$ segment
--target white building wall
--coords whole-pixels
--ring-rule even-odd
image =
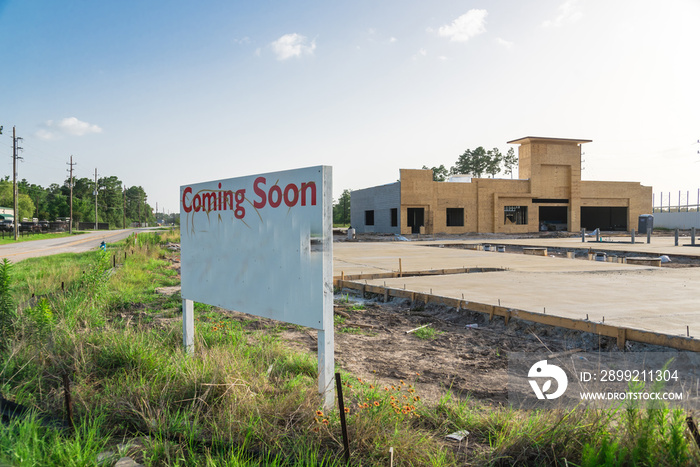
[[[677,228],[680,229],[689,229],[693,227],[700,230],[700,212],[656,212],[653,214],[654,218],[654,227],[661,227],[673,229]]]

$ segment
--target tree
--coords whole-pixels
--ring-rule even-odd
[[[132,186],[126,190],[126,203],[125,210],[127,219],[127,223],[131,223],[135,222],[142,223],[153,223],[155,219],[152,209],[146,202],[147,196],[144,189],[139,186]]]
[[[333,205],[333,224],[346,225],[350,223],[351,192],[349,189],[345,189],[342,193],[336,204]]]
[[[98,179],[98,186],[99,190],[98,199],[98,209],[99,217],[102,222],[107,222],[111,228],[121,227],[123,222],[123,195],[122,182],[115,176],[111,176]]]
[[[39,185],[30,184],[24,179],[18,183],[18,192],[21,194],[27,194],[34,204],[35,210],[31,217],[35,217],[39,219],[45,219],[48,217],[47,208],[47,201],[48,191]]]
[[[514,167],[518,165],[518,158],[515,154],[514,148],[510,147],[506,154],[503,158],[504,172],[507,175],[511,175],[511,179],[513,176],[513,171]]]
[[[455,164],[451,169],[451,173],[456,174],[469,174],[476,178],[480,178],[482,174],[486,172],[491,161],[491,157],[484,148],[480,146],[474,150],[467,149],[458,159]]]
[[[503,158],[501,153],[498,148],[494,148],[488,151],[487,155],[489,158],[485,172],[493,178],[500,172],[500,165]]]
[[[449,172],[442,163],[439,167],[433,167],[429,169],[433,171],[433,181],[446,181],[449,175]],[[426,170],[430,168],[424,165],[422,169]]]
[[[19,193],[17,199],[18,209],[18,213],[15,214],[15,219],[20,223],[24,217],[30,219],[33,217],[35,208],[33,201],[27,194]],[[13,207],[13,183],[3,179],[0,183],[0,206],[9,207]]]

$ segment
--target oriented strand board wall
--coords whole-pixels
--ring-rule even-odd
[[[451,182],[434,182],[437,195],[433,221],[434,233],[441,233],[456,234],[466,232],[477,232],[478,220],[477,188],[475,183]],[[464,226],[460,227],[456,226],[447,226],[447,208],[464,208]]]
[[[530,178],[532,182],[532,195],[536,198],[555,198],[570,199],[572,187],[580,178],[580,146],[577,144],[537,143],[521,144],[520,152],[529,150],[531,154],[530,159]]]
[[[581,181],[581,206],[616,207],[628,207],[628,229],[636,228],[639,215],[652,213],[652,187],[644,186],[637,182],[612,182],[590,181]],[[572,230],[578,230],[573,227]]]
[[[408,208],[424,208],[424,224],[426,233],[433,233],[433,209],[436,205],[437,194],[432,170],[414,169],[400,169],[401,191],[401,205],[400,216],[402,220],[400,224],[400,230],[402,234],[411,234],[411,228],[407,225],[408,219]]]
[[[492,179],[475,179],[478,189],[478,227],[477,232],[483,233],[492,232],[523,233],[537,230],[537,224],[533,214],[530,191],[530,182],[526,180]],[[505,224],[504,206],[528,206],[528,223],[523,225]]]

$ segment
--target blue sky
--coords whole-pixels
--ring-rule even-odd
[[[584,179],[639,181],[677,200],[679,190],[696,202],[700,179],[700,60],[696,57],[700,36],[700,3],[694,0],[671,0],[662,4],[645,0],[435,1],[250,1],[102,1],[0,0],[0,126],[0,175],[11,175],[11,132],[14,124],[25,148],[18,176],[45,186],[65,180],[68,158],[73,154],[78,177],[117,175],[128,186],[143,185],[153,206],[177,212],[179,185],[321,164],[333,166],[335,198],[346,188],[357,189],[396,181],[400,169],[454,163],[463,150],[480,146],[508,149],[507,141],[528,135],[591,139],[584,147]]]

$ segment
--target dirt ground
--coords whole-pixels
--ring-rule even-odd
[[[615,340],[591,334],[513,320],[506,326],[500,317],[491,322],[481,313],[433,305],[424,306],[423,302],[411,303],[407,300],[397,300],[386,303],[343,295],[336,298],[335,354],[336,364],[353,375],[377,385],[397,384],[400,380],[413,382],[418,393],[425,401],[436,402],[449,390],[461,399],[472,398],[496,405],[505,404],[507,400],[507,362],[508,352],[544,351],[552,354],[575,349],[586,351],[597,349],[617,351]],[[296,350],[315,354],[317,350],[317,338],[314,330],[287,325],[281,336],[288,346]],[[274,321],[256,317],[251,324],[251,315],[221,310],[229,319],[246,321],[252,330],[281,324]],[[432,336],[419,337],[421,332],[407,332],[428,324],[436,331]],[[629,343],[627,350],[649,348],[641,344]]]

